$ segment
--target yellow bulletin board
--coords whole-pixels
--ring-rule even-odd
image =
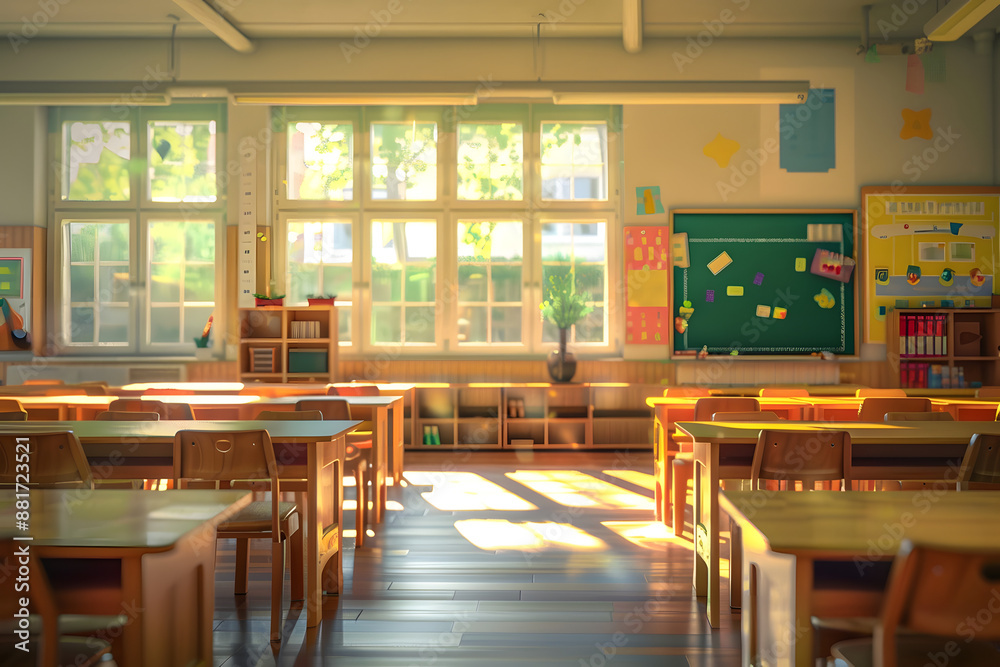
[[[862,216],[865,248],[862,277],[865,293],[865,342],[885,343],[887,314],[896,308],[945,307],[990,307],[992,294],[1000,294],[994,268],[1000,260],[1000,187],[977,186],[903,187],[874,186],[862,188]]]
[[[668,289],[669,284],[668,247],[668,226],[631,226],[624,229],[625,267],[627,291],[626,320],[626,342],[632,344],[666,344],[669,336],[670,317]]]

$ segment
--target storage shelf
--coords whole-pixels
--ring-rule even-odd
[[[271,306],[239,309],[239,324],[242,335],[239,352],[239,378],[246,381],[265,380],[276,382],[302,381],[335,382],[338,365],[338,320],[336,307],[328,306]],[[261,372],[261,364],[254,365],[254,350],[273,348],[275,357],[273,372]],[[318,337],[311,338],[291,337],[293,330],[296,334],[317,333]],[[296,323],[309,322],[305,327]]]
[[[986,385],[1000,385],[1000,356],[990,356],[991,352],[1000,350],[1000,309],[988,308],[967,308],[939,309],[901,309],[893,311],[887,323],[887,357],[889,362],[899,367],[899,386],[909,389],[961,389],[969,387],[976,382]],[[930,349],[936,354],[930,355],[914,354],[914,346],[916,351]],[[937,386],[937,376],[939,369],[942,382]],[[958,384],[960,372],[965,385]]]

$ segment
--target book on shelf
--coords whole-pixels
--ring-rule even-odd
[[[292,321],[290,324],[290,337],[294,339],[303,339],[320,338],[320,322],[304,320],[302,321]]]
[[[437,425],[423,425],[423,444],[428,445],[440,445],[441,443],[439,429]]]
[[[521,418],[525,417],[524,399],[516,398],[508,399],[507,410],[507,414],[508,418]]]
[[[903,357],[948,356],[947,314],[915,314],[905,313],[899,315],[899,355]]]

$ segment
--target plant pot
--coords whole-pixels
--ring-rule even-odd
[[[266,306],[279,306],[279,307],[283,305],[283,298],[275,299],[263,299],[255,296],[255,304],[257,307]]]
[[[555,382],[570,382],[575,372],[577,363],[574,355],[566,349],[567,329],[560,329],[560,334],[559,345],[557,349],[550,352],[547,359],[547,366],[551,379]]]
[[[324,305],[328,305],[332,306],[335,305],[335,297],[331,298],[308,298],[308,305],[311,306]]]

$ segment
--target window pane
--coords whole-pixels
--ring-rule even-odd
[[[437,123],[397,123],[377,122],[371,124],[372,168],[372,200],[437,200]]]
[[[541,123],[541,158],[542,198],[546,200],[607,200],[607,129],[605,123]]]
[[[120,307],[103,306],[100,310],[100,342],[105,343],[128,343],[128,328],[129,312],[128,308],[124,306]]]
[[[95,297],[94,276],[94,269],[93,265],[74,265],[70,267],[70,300],[74,302],[93,302]]]
[[[493,342],[516,343],[521,341],[521,319],[510,317],[508,311],[521,309],[523,225],[520,221],[460,221],[458,227],[459,343],[488,343]],[[497,302],[510,303],[512,308],[490,308]],[[502,319],[498,322],[491,319],[497,316]]]
[[[573,340],[577,342],[606,343],[607,337],[604,314],[607,272],[606,222],[585,223],[571,222],[543,223],[541,238],[542,271],[543,285],[549,285],[549,277],[573,275],[575,292],[586,295],[587,303],[594,307],[594,311],[574,326]],[[558,340],[558,328],[546,321],[543,327],[543,342],[553,342]],[[543,298],[548,298],[547,293],[543,293]]]
[[[214,202],[217,198],[216,169],[216,121],[151,121],[147,125],[148,147],[148,190],[150,199],[155,202]]]
[[[62,201],[130,201],[129,165],[131,145],[130,124],[126,122],[114,122],[104,121],[92,122],[72,121],[63,123],[62,162]]]
[[[99,268],[99,294],[101,302],[127,302],[129,298],[128,266],[104,265]]]
[[[372,343],[435,343],[434,306],[414,307],[415,303],[433,304],[436,300],[436,223],[424,221],[372,221],[372,254],[371,277],[373,310]],[[403,313],[402,302],[410,304]],[[391,314],[395,319],[391,326],[388,320]],[[400,323],[405,315],[405,327]],[[399,336],[393,340],[386,336]]]
[[[181,342],[180,334],[181,328],[181,316],[182,310],[178,307],[168,307],[156,306],[151,309],[151,320],[149,330],[150,343],[176,343]]]
[[[185,288],[184,301],[189,302],[214,302],[214,277],[215,269],[214,265],[199,264],[201,265],[187,265],[184,284]]]
[[[289,124],[287,130],[288,141],[287,194],[288,199],[299,200],[349,201],[353,199],[353,124],[331,124],[299,122]]]
[[[65,223],[65,241],[68,245],[69,262],[64,268],[68,299],[63,305],[63,313],[68,321],[68,339],[71,344],[120,344],[128,342],[130,289],[131,281],[129,262],[129,223],[79,221]]]
[[[146,297],[149,302],[148,338],[151,343],[189,343],[195,335],[199,335],[214,307],[215,295],[214,241],[215,227],[214,221],[155,221],[148,224],[149,248],[148,285]]]
[[[350,318],[353,281],[353,230],[351,222],[327,221],[288,221],[287,226],[287,249],[286,303],[290,305],[306,304],[309,297],[326,296],[336,296],[339,321],[339,343],[350,343]]]
[[[90,307],[74,307],[70,309],[70,329],[68,337],[71,343],[96,343],[94,335],[94,308]]]
[[[457,156],[458,198],[462,200],[523,200],[523,129],[520,123],[460,123],[458,127],[458,152]]]
[[[98,236],[101,261],[118,261],[128,263],[130,258],[129,233],[129,225],[122,223],[117,224],[102,224],[98,226]]]
[[[94,262],[96,239],[99,225],[90,223],[72,223],[68,225],[70,241],[70,262]]]

